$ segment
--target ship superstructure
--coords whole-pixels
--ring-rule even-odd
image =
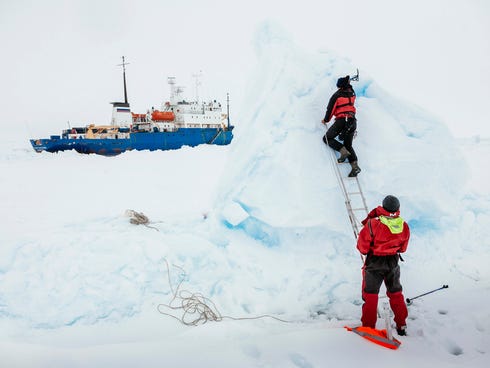
[[[93,153],[105,155],[114,155],[129,150],[160,150],[177,149],[183,146],[196,146],[202,144],[210,144],[225,145],[230,143],[233,137],[229,116],[229,101],[227,97],[227,112],[223,113],[221,103],[215,100],[200,102],[197,96],[195,101],[186,101],[182,96],[183,88],[176,85],[176,77],[168,77],[167,81],[170,87],[170,100],[163,103],[160,109],[151,108],[144,113],[132,113],[127,97],[125,66],[128,65],[123,58],[124,102],[112,102],[112,117],[109,125],[99,125],[91,124],[84,127],[76,127],[63,130],[61,136],[54,135],[47,139],[31,139],[32,146],[38,152],[46,151],[55,152],[73,149],[81,153]]]

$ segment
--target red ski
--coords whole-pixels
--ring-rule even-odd
[[[397,349],[401,344],[401,342],[394,338],[389,340],[386,330],[378,330],[373,328],[360,326],[358,327],[353,327],[343,326],[349,331],[351,331],[357,334],[374,343],[390,349]]]

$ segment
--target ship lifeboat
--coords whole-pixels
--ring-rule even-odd
[[[174,121],[175,119],[175,115],[173,112],[169,111],[160,111],[156,110],[152,112],[151,116],[153,121]]]

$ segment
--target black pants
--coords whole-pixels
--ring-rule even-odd
[[[399,255],[385,256],[376,256],[369,254],[364,269],[364,292],[374,294],[378,294],[381,285],[384,281],[387,291],[391,293],[402,291],[402,287],[400,283],[400,268],[398,264]]]
[[[357,124],[356,120],[353,116],[349,118],[344,118],[336,119],[334,123],[330,127],[327,131],[325,136],[329,146],[334,150],[339,151],[344,146],[351,154],[348,158],[348,162],[353,162],[358,160],[357,156],[352,146],[352,144]],[[346,129],[348,125],[350,127],[349,132],[343,135],[344,140],[342,145],[338,140],[334,139],[341,134]]]

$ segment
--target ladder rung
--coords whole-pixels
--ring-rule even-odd
[[[369,212],[366,206],[364,195],[361,188],[359,181],[357,177],[347,177],[342,175],[339,165],[334,165],[334,170],[335,168],[337,178],[341,187],[343,194],[345,198],[345,204],[355,237],[357,238],[359,234],[360,230],[362,226],[356,216],[355,212],[362,211],[366,214]],[[362,200],[364,204],[364,207],[352,208],[352,204],[351,197],[355,195],[360,195]],[[332,150],[331,155],[332,162],[336,161],[336,156]],[[355,201],[355,205],[361,205],[357,197]],[[351,192],[347,190],[355,190]],[[349,179],[355,179],[353,181]]]

